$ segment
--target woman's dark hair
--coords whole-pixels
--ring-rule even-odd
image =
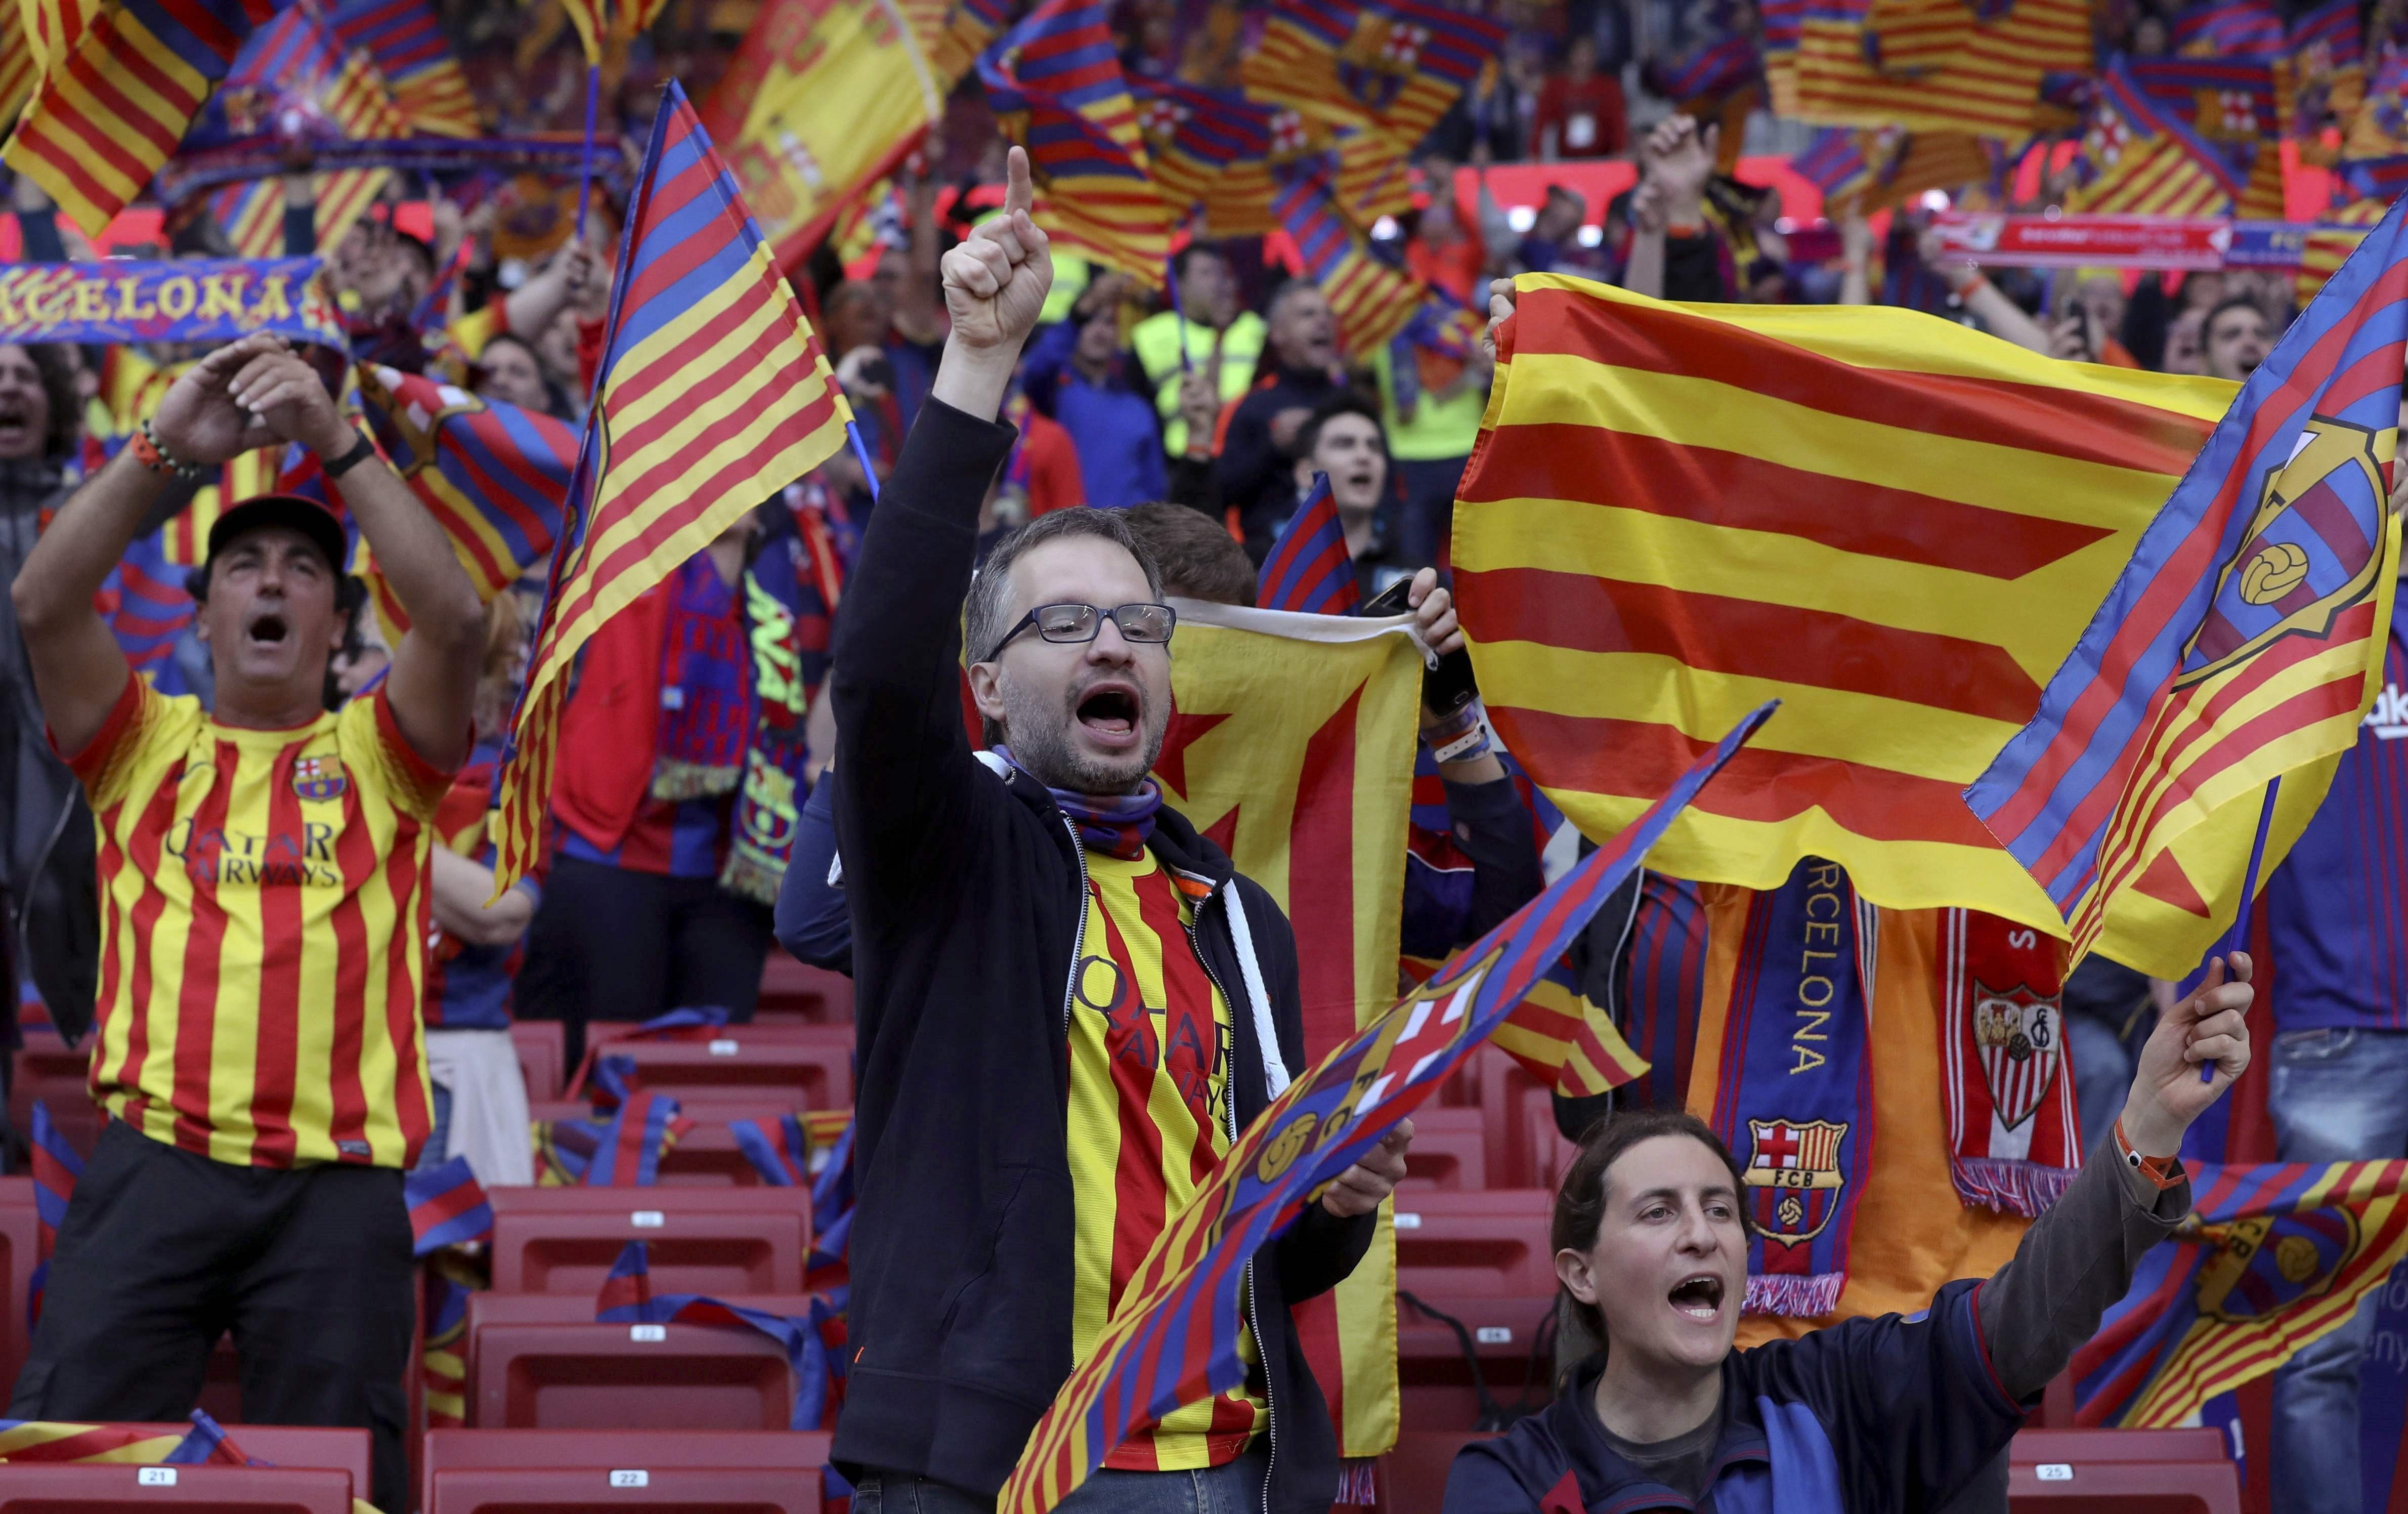
[[[1742,1170],[1721,1137],[1703,1120],[1683,1109],[1641,1108],[1602,1117],[1588,1127],[1559,1187],[1553,1215],[1550,1241],[1552,1251],[1593,1249],[1606,1210],[1605,1175],[1617,1160],[1635,1146],[1660,1136],[1686,1136],[1706,1146],[1729,1172],[1735,1193],[1745,1194]],[[1603,1318],[1597,1306],[1583,1303],[1565,1291],[1562,1305],[1600,1345],[1606,1341]],[[1751,1231],[1744,1204],[1741,1208],[1742,1227]]]

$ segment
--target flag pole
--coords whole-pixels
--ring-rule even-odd
[[[1168,259],[1166,267],[1168,289],[1173,305],[1182,374],[1192,371],[1187,337],[1187,325],[1177,271],[1177,256],[1174,252]]]
[[[580,164],[580,189],[575,232],[577,240],[582,242],[586,231],[591,186],[593,180],[598,94],[599,61],[590,61],[585,101],[583,147]]]
[[[2279,773],[2268,782],[2244,879],[2244,887],[2238,907],[2233,936],[2239,949],[2246,951],[2254,902],[2281,781]],[[2212,1082],[2214,1065],[2213,1061],[2202,1061],[2200,1081]]]
[[[844,425],[853,450],[864,472],[867,483],[874,507],[879,500],[880,483],[874,461],[854,421],[849,418]]]

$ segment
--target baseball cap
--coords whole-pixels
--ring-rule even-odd
[[[221,514],[210,529],[208,540],[208,560],[201,577],[206,584],[206,569],[238,538],[266,526],[286,526],[300,532],[326,559],[332,571],[340,576],[348,552],[348,537],[343,526],[329,508],[307,497],[295,495],[265,495],[242,501]]]

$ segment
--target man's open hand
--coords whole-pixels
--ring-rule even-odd
[[[1043,310],[1054,274],[1048,238],[1032,221],[1033,185],[1025,150],[1015,146],[1010,151],[1005,213],[983,223],[941,260],[942,283],[955,341],[971,350],[1017,349],[1032,330]]]
[[[205,467],[222,464],[245,452],[281,441],[297,442],[330,459],[351,450],[356,434],[342,418],[318,372],[280,337],[259,333],[213,352],[177,380],[163,398],[152,424],[160,444],[179,462]]]

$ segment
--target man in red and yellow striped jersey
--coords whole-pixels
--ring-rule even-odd
[[[242,1355],[246,1415],[263,1422],[367,1426],[375,1435],[375,1503],[404,1507],[403,1377],[410,1341],[412,1239],[401,1186],[431,1123],[420,1046],[433,819],[452,771],[466,757],[483,624],[477,594],[438,526],[337,408],[317,372],[276,338],[257,336],[221,349],[176,381],[139,436],[66,503],[16,580],[11,593],[52,742],[84,786],[97,822],[102,941],[93,1091],[110,1115],[60,1231],[44,1309],[10,1417],[28,1420],[175,1420],[194,1406],[212,1344],[230,1327]],[[337,487],[411,619],[380,691],[330,713],[326,672],[360,589],[342,574],[345,533],[330,512],[304,497],[266,497],[228,509],[209,530],[197,624],[214,667],[215,711],[136,678],[93,605],[94,593],[173,478],[287,441],[311,449]]]

